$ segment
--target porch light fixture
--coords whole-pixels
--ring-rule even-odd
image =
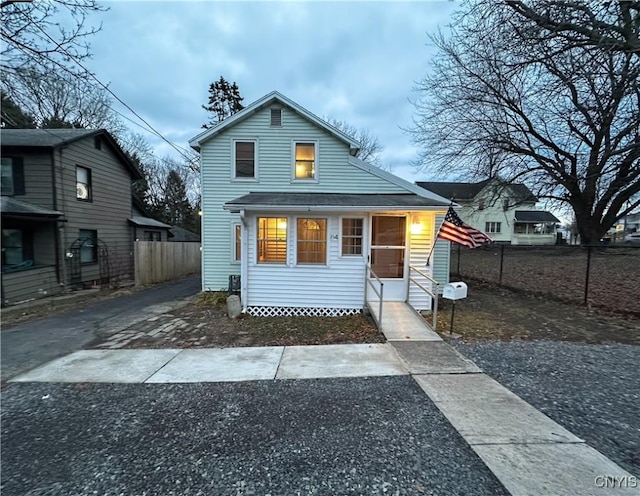
[[[416,223],[412,223],[411,228],[411,234],[416,235],[422,233],[423,228],[422,223],[418,222],[414,222]]]

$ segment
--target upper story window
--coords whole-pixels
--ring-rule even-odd
[[[23,163],[21,158],[11,157],[2,157],[1,162],[1,195],[22,195],[25,193],[24,188],[24,178]]]
[[[97,135],[94,139],[94,145],[95,149],[100,150],[102,149],[102,141],[100,137],[98,136]]]
[[[362,255],[363,241],[363,218],[342,218],[342,239],[341,252],[342,256]]]
[[[274,108],[275,109],[271,109],[270,116],[270,125],[273,127],[281,127],[282,125],[282,109],[278,109]]]
[[[285,264],[287,255],[287,218],[265,217],[259,217],[257,220],[257,241],[258,263],[278,263]]]
[[[484,199],[479,199],[478,204],[478,210],[484,210],[485,206]]]
[[[508,210],[510,205],[509,198],[506,198],[502,200],[503,210],[506,211]]]
[[[317,180],[317,143],[311,142],[294,142],[294,149],[295,156],[294,165],[294,180]]]
[[[327,252],[327,218],[299,218],[297,221],[297,264],[326,264]]]
[[[234,141],[234,179],[254,179],[257,177],[256,148],[256,141]]]
[[[76,169],[76,177],[77,199],[83,201],[92,201],[92,193],[91,170],[85,167],[77,166]]]

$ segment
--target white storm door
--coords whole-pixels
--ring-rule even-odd
[[[407,247],[406,216],[372,215],[371,220],[370,254],[369,259],[371,268],[384,284],[384,301],[407,301],[407,284],[406,251]]]

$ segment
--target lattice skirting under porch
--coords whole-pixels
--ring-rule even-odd
[[[308,316],[331,317],[336,317],[356,315],[362,313],[362,308],[321,308],[299,307],[286,307],[264,306],[248,306],[247,313],[252,316],[263,317],[286,316]]]

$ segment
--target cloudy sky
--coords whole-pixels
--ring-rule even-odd
[[[207,116],[201,105],[207,101],[209,84],[221,76],[238,83],[245,105],[276,89],[317,115],[339,119],[358,127],[368,128],[385,148],[381,159],[394,173],[411,181],[424,179],[424,174],[416,174],[409,164],[417,152],[401,128],[411,126],[415,83],[425,75],[433,52],[427,45],[427,35],[446,25],[456,7],[456,2],[431,0],[418,2],[315,2],[309,3],[157,1],[114,1],[103,3],[110,9],[97,17],[104,27],[92,40],[93,58],[86,64],[117,95],[146,119],[167,138],[179,146],[187,148],[189,139],[198,133]],[[173,152],[169,146],[148,136],[160,156]]]

